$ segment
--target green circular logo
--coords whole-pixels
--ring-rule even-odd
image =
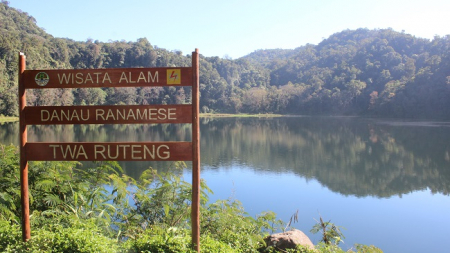
[[[47,73],[43,72],[39,72],[36,76],[35,79],[36,83],[40,86],[46,86],[49,81],[49,77]]]

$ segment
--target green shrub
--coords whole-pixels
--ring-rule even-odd
[[[128,252],[159,253],[182,253],[197,252],[191,248],[191,238],[190,231],[186,229],[170,228],[165,230],[158,228],[148,230],[137,238],[128,240],[125,244],[124,247],[128,248]],[[242,249],[236,249],[226,243],[217,240],[208,235],[201,236],[200,243],[201,251],[204,252],[243,252]]]
[[[216,240],[208,235],[205,235],[200,237],[200,248],[202,252],[238,252],[229,245],[227,243]]]
[[[32,236],[27,243],[22,242],[20,226],[14,224],[12,225],[6,221],[1,221],[0,234],[0,250],[7,253],[18,252],[71,252],[76,253],[105,252],[118,252],[119,247],[116,241],[101,234],[101,231],[91,222],[81,223],[75,224],[71,227],[65,227],[59,224],[49,224],[42,228],[32,230]]]
[[[19,222],[21,202],[20,201],[20,182],[19,155],[18,148],[12,145],[7,146],[3,145],[0,145],[0,218],[7,220],[15,220]]]
[[[218,241],[225,243],[235,249],[235,252],[258,252],[258,249],[265,246],[263,238],[267,235],[280,227],[282,222],[276,219],[275,213],[271,212],[266,212],[255,218],[248,215],[244,210],[240,202],[236,200],[228,200],[224,201],[218,201],[202,208],[201,230],[203,234],[208,236]]]
[[[153,229],[149,229],[135,238],[129,240],[125,243],[125,247],[129,248],[129,252],[158,253],[172,253],[195,252],[191,246],[191,239],[190,235],[187,230],[174,228],[170,228],[166,230],[156,227]]]
[[[382,253],[384,252],[380,249],[372,245],[368,246],[370,245],[355,244],[356,250],[356,252],[361,253]]]
[[[0,220],[0,252],[7,252],[8,248],[12,245],[17,245],[21,244],[22,240],[22,234],[21,229],[19,225],[6,220]]]

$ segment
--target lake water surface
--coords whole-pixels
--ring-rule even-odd
[[[447,233],[450,223],[450,122],[410,121],[354,118],[350,117],[283,117],[279,118],[201,118],[201,155],[202,177],[215,194],[209,197],[212,201],[231,198],[241,201],[247,212],[253,216],[264,211],[274,211],[285,223],[298,210],[298,222],[292,225],[303,231],[316,243],[320,240],[320,235],[312,235],[309,231],[320,216],[340,226],[345,227],[342,231],[345,236],[343,248],[348,249],[355,243],[372,244],[387,252],[448,252]],[[91,141],[102,142],[125,141],[191,141],[190,125],[110,125],[94,126],[79,125],[75,126],[30,126],[28,137],[29,142],[52,141]],[[18,123],[0,124],[0,143],[18,145]],[[121,163],[127,174],[136,177],[150,165],[164,169],[168,163],[155,164],[141,162]],[[191,173],[189,168],[184,171],[185,180],[190,181]]]

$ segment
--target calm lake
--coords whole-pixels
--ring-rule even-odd
[[[344,249],[350,248],[355,243],[374,245],[386,252],[448,252],[448,231],[450,224],[450,122],[411,121],[355,118],[351,117],[282,117],[278,118],[201,118],[201,155],[202,177],[215,194],[209,197],[212,201],[231,198],[241,201],[247,212],[253,216],[265,211],[274,211],[285,223],[298,209],[298,222],[292,225],[303,231],[316,243],[320,240],[320,235],[313,235],[309,232],[320,216],[344,228]],[[121,125],[29,126],[28,140],[32,142],[51,141],[94,141],[98,142],[131,141],[191,141],[190,125]],[[18,123],[5,123],[0,126],[0,143],[18,145]],[[169,163],[152,164],[141,162],[121,163],[127,174],[137,177],[149,166],[165,169]],[[189,168],[184,171],[185,180],[190,181],[191,174]]]

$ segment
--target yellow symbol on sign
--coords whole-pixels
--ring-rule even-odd
[[[168,85],[173,84],[181,84],[181,69],[168,69],[167,72],[167,83]]]

